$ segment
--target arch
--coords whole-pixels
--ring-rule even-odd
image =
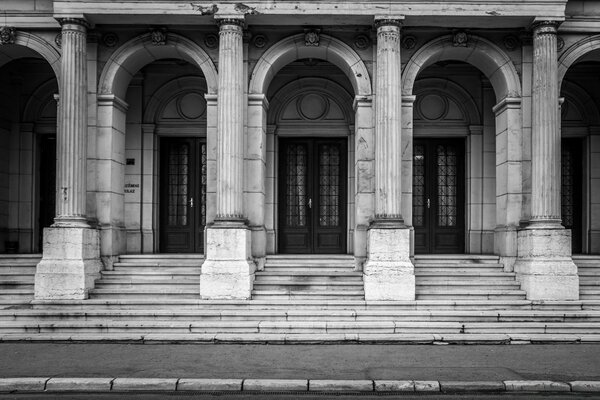
[[[167,33],[166,45],[153,45],[152,40],[152,33],[146,33],[130,40],[122,45],[109,59],[102,71],[99,82],[99,94],[113,94],[124,99],[130,81],[137,72],[144,66],[159,59],[170,58],[183,59],[199,67],[202,71],[206,80],[209,93],[217,93],[218,80],[216,68],[207,53],[198,45],[189,39],[174,33]]]
[[[600,35],[595,35],[584,38],[578,41],[565,50],[558,59],[558,76],[559,88],[562,83],[565,76],[569,68],[581,57],[594,50],[600,49]]]
[[[268,114],[268,124],[275,124],[280,123],[280,115],[286,108],[290,101],[295,100],[300,94],[311,92],[317,92],[325,94],[339,106],[345,116],[345,123],[352,124],[354,119],[354,113],[352,109],[352,105],[353,97],[341,86],[337,83],[324,78],[316,77],[307,77],[296,80],[285,85],[275,93],[270,102],[270,108]]]
[[[38,86],[29,98],[24,108],[22,121],[27,122],[34,122],[40,115],[43,110],[51,101],[55,101],[54,96],[58,91],[57,81],[55,79],[51,79]]]
[[[466,123],[472,125],[477,125],[481,124],[481,119],[479,111],[473,98],[465,89],[451,80],[440,78],[424,78],[416,81],[414,86],[415,94],[426,92],[437,92],[442,93],[452,98],[459,106],[466,119]]]
[[[143,122],[148,124],[155,123],[157,116],[159,116],[164,108],[173,97],[178,95],[183,91],[199,91],[206,92],[206,81],[203,77],[195,76],[182,76],[169,81],[157,89],[151,96],[143,116]]]
[[[29,55],[20,51],[15,53],[21,53],[14,56],[12,48],[17,45],[31,50],[48,62],[53,70],[58,82],[60,79],[60,71],[61,67],[60,62],[60,54],[52,45],[42,38],[36,35],[21,31],[16,31],[14,44],[0,46],[0,67],[11,61]]]
[[[586,126],[591,125],[596,126],[600,125],[600,117],[598,107],[596,103],[590,95],[584,88],[577,84],[568,80],[562,81],[561,96],[569,99],[569,103],[574,105],[584,119],[582,121]]]
[[[349,46],[340,40],[327,35],[320,35],[319,46],[305,46],[304,34],[298,34],[283,39],[272,46],[261,56],[252,72],[249,88],[249,94],[256,94],[266,93],[271,80],[282,67],[296,60],[306,58],[314,58],[328,61],[337,66],[347,75],[353,87],[356,96],[367,96],[372,94],[371,81],[367,68],[357,53]]]
[[[516,69],[508,55],[496,45],[488,40],[478,36],[470,35],[467,47],[453,46],[453,35],[445,35],[428,42],[415,53],[408,62],[403,72],[402,89],[402,95],[412,95],[414,84],[418,74],[426,67],[438,61],[451,60],[464,61],[476,67],[483,72],[490,81],[495,91],[497,102],[508,97],[521,97],[520,81]]]

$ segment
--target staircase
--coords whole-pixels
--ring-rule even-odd
[[[578,269],[580,289],[580,300],[600,300],[600,256],[596,255],[576,255],[572,257],[574,262],[577,265]]]
[[[113,270],[106,270],[101,272],[101,279],[97,280],[94,288],[90,293],[90,299],[154,299],[158,300],[173,299],[199,299],[199,284],[201,265],[204,259],[202,255],[164,254],[150,254],[146,255],[124,255],[119,257],[119,262],[114,263]]]
[[[34,281],[36,266],[41,259],[41,254],[2,254],[0,257],[0,308],[6,308],[25,303],[27,303],[33,299],[34,291]]]
[[[435,300],[454,299],[491,300],[495,299],[514,300],[523,300],[527,297],[516,280],[514,273],[505,272],[498,256],[478,255],[417,255],[414,260],[416,287],[416,300]]]
[[[362,273],[354,270],[354,257],[350,255],[271,255],[267,257],[264,271],[256,271],[252,298],[257,300],[266,299],[278,300],[285,299],[341,300],[364,300],[364,293]]]

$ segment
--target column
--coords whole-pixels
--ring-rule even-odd
[[[402,182],[401,166],[403,153],[401,135],[402,131],[401,118],[402,113],[400,31],[402,17],[383,16],[374,18],[377,31],[377,55],[375,101],[375,217],[368,230],[368,242],[367,261],[364,267],[365,300],[415,300],[415,288],[414,267],[410,261],[410,239],[409,230],[404,224],[401,212]]]
[[[533,24],[533,71],[532,94],[532,176],[531,215],[528,226],[518,233],[518,257],[515,266],[515,271],[523,289],[527,292],[527,298],[533,300],[562,300],[579,299],[579,285],[576,267],[571,258],[571,234],[561,226],[560,205],[561,176],[560,161],[560,129],[557,66],[557,30],[559,23],[555,21],[539,20]]]
[[[200,279],[200,294],[203,299],[250,299],[255,267],[251,257],[251,234],[243,215],[244,110],[244,96],[243,28],[244,20],[243,16],[215,16],[219,26],[219,78],[217,116],[217,191],[216,196],[217,206],[215,223],[207,229],[206,256]]]
[[[102,265],[99,257],[99,243],[97,231],[89,226],[86,220],[87,106],[87,22],[82,19],[65,18],[59,20],[62,27],[62,50],[59,95],[57,147],[57,170],[56,185],[57,189],[55,222],[50,228],[44,229],[43,257],[36,269],[35,284],[35,299],[85,299],[97,278]]]

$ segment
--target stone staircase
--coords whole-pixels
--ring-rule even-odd
[[[41,254],[2,254],[0,257],[0,308],[5,308],[29,302],[33,299],[34,291],[34,281],[36,266],[39,262],[41,258]]]
[[[350,255],[269,255],[266,261],[264,271],[256,271],[252,298],[257,300],[266,299],[301,299],[344,300],[359,300],[364,299],[364,293],[362,273],[354,270],[354,257]]]
[[[503,271],[496,257],[480,256],[467,257],[429,256],[416,258],[417,301],[364,301],[361,273],[353,270],[352,258],[345,256],[314,257],[310,260],[292,256],[270,256],[263,271],[257,271],[254,300],[200,300],[198,291],[201,256],[145,255],[141,256],[122,256],[112,271],[104,271],[89,299],[76,301],[25,301],[0,310],[0,341],[28,340],[89,341],[252,343],[329,343],[335,342],[448,343],[503,343],[600,342],[600,300],[560,301],[528,301],[515,284],[514,275]],[[449,297],[442,292],[444,288],[453,293]],[[333,291],[335,295],[324,294]]]
[[[114,263],[113,270],[101,271],[101,279],[96,281],[95,287],[90,293],[90,299],[158,299],[163,300],[172,298],[181,299],[199,299],[199,284],[201,265],[204,259],[202,255],[166,254],[151,254],[147,255],[124,255],[119,257],[119,262]]]
[[[484,255],[417,255],[414,260],[416,287],[416,300],[435,300],[454,299],[491,300],[495,299],[512,300],[523,300],[527,297],[517,281],[514,273],[504,271],[498,256]]]
[[[600,255],[576,255],[572,258],[578,269],[580,288],[580,300],[600,300]]]

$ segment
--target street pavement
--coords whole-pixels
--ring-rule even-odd
[[[92,343],[62,344],[58,343],[13,342],[0,344],[0,377],[130,377],[153,378],[225,378],[248,379],[367,379],[460,381],[537,380],[571,381],[578,380],[600,380],[600,345],[591,344],[515,345],[358,345],[347,344],[329,345],[141,344]]]

